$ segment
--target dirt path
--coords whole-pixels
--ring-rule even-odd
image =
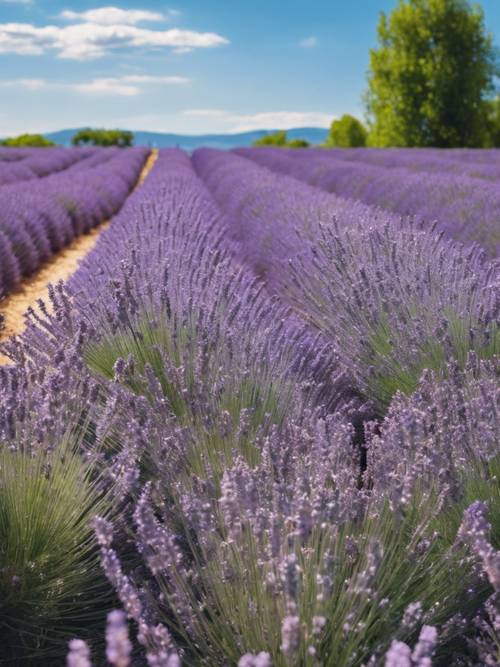
[[[48,261],[34,275],[23,281],[17,289],[0,302],[0,314],[5,317],[4,328],[0,333],[0,343],[12,336],[22,333],[25,327],[25,313],[29,306],[35,306],[38,299],[42,299],[48,304],[48,283],[54,284],[61,280],[67,280],[77,269],[81,261],[95,245],[100,235],[109,225],[111,221],[106,221],[94,228],[88,233],[74,239],[73,242]],[[153,150],[148,157],[139,177],[136,187],[141,185],[153,166],[158,156],[158,150]],[[8,358],[0,353],[0,364],[10,363]]]

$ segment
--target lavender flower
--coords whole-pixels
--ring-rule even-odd
[[[118,667],[129,667],[130,663],[132,646],[129,639],[126,620],[126,616],[123,611],[116,610],[109,613],[107,618],[106,639],[106,656],[109,663]]]
[[[69,652],[66,661],[67,667],[92,667],[92,664],[90,660],[90,651],[88,645],[82,640],[78,639],[74,639],[69,642]]]

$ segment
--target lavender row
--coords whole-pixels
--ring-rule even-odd
[[[143,661],[163,666],[232,664],[247,667],[401,665],[461,664],[468,656],[478,664],[494,664],[499,580],[498,533],[488,525],[498,517],[498,439],[500,432],[498,366],[470,354],[464,368],[452,361],[438,372],[427,372],[411,396],[396,395],[383,421],[365,425],[366,460],[361,468],[348,405],[337,400],[328,411],[315,369],[321,338],[308,338],[286,308],[247,273],[245,259],[237,251],[238,234],[226,246],[227,229],[263,225],[284,234],[288,217],[288,234],[306,211],[309,224],[293,247],[300,252],[316,236],[315,207],[321,201],[327,230],[334,210],[347,213],[333,245],[327,236],[301,256],[319,262],[323,271],[355,264],[349,305],[340,291],[338,323],[348,319],[362,336],[357,311],[375,317],[377,290],[393,315],[397,349],[402,298],[422,299],[426,310],[409,333],[406,348],[444,299],[487,320],[491,306],[484,264],[475,254],[466,255],[434,234],[401,225],[396,234],[393,219],[364,219],[374,229],[364,237],[353,211],[371,211],[270,173],[235,156],[209,151],[195,155],[194,163],[224,208],[224,198],[232,197],[231,216],[220,210],[182,152],[163,151],[143,187],[136,190],[68,285],[52,289],[53,314],[32,315],[27,335],[8,347],[18,365],[0,373],[0,440],[12,454],[43,457],[42,475],[67,475],[67,468],[49,464],[62,458],[58,444],[91,423],[75,446],[97,481],[98,517],[93,520],[103,571],[126,613],[108,616],[106,633],[108,662],[126,667]],[[69,647],[68,666],[89,667],[96,624],[89,625],[89,607],[74,608],[76,595],[64,597],[69,570],[44,572],[43,588],[52,591],[50,615],[40,617],[41,629],[53,638],[59,615],[82,625]],[[282,264],[274,287],[281,295],[296,273]],[[74,567],[85,587],[95,569],[77,558]],[[11,585],[9,603],[18,614],[25,587]],[[450,281],[449,293],[440,293],[435,268]],[[101,627],[112,600],[99,598]],[[67,488],[59,476],[50,489]],[[2,652],[12,643],[10,634],[2,639]],[[477,279],[464,279],[463,263]],[[86,524],[76,543],[89,539]],[[33,626],[22,635],[28,648]],[[335,293],[318,295],[335,303]],[[380,271],[386,257],[387,282]],[[128,637],[125,614],[134,633]],[[259,173],[264,183],[256,194]],[[330,391],[345,391],[341,383]]]
[[[451,358],[464,365],[469,350],[474,350],[481,356],[490,357],[500,353],[500,333],[498,326],[500,311],[498,262],[489,263],[478,249],[465,249],[444,240],[435,231],[348,200],[343,200],[257,166],[238,156],[206,149],[194,153],[193,162],[225,214],[224,223],[236,254],[262,278],[308,322],[330,339],[337,350],[341,363],[364,396],[373,401],[377,411],[383,411],[398,390],[409,394],[413,391],[424,368],[443,369]]]
[[[78,149],[49,148],[47,149],[34,149],[22,159],[15,161],[2,161],[0,158],[0,186],[45,177],[51,174],[65,170],[79,163],[83,163],[98,151],[86,148]]]
[[[23,276],[29,275],[51,256],[70,243],[73,238],[88,231],[101,222],[108,219],[118,211],[136,182],[148,153],[146,149],[139,148],[114,154],[109,161],[95,165],[93,158],[89,158],[93,164],[87,169],[70,169],[39,180],[5,186],[0,189],[0,298],[14,289]]]
[[[500,151],[488,161],[482,162],[475,162],[471,160],[464,160],[459,156],[454,156],[451,152],[428,149],[378,149],[360,148],[358,149],[311,149],[306,152],[294,152],[300,154],[300,157],[331,157],[337,160],[344,160],[388,168],[404,168],[412,172],[429,172],[443,174],[450,176],[463,176],[496,181],[500,181]]]
[[[368,164],[360,164],[314,154],[296,159],[276,149],[238,149],[238,153],[268,168],[349,199],[360,200],[368,204],[381,207],[401,215],[409,215],[428,222],[437,221],[439,227],[449,237],[468,245],[476,243],[482,246],[492,258],[500,253],[500,190],[496,184],[462,176],[451,176],[440,173],[411,173],[407,170],[399,168],[387,170]]]
[[[391,163],[401,160],[406,163],[411,161],[411,156],[417,164],[421,161],[434,160],[442,160],[448,164],[450,169],[462,164],[464,169],[475,168],[481,165],[488,167],[498,167],[500,163],[500,149],[467,149],[413,148],[409,149],[395,148],[386,149],[376,148],[358,148],[356,149],[333,149],[333,152],[347,156],[356,160],[367,161],[374,160],[376,164],[381,164],[387,160]]]
[[[227,246],[219,209],[194,171],[188,157],[179,150],[163,150],[144,185],[133,193],[64,288],[71,296],[72,310],[70,332],[77,328],[77,322],[85,322],[87,340],[112,338],[116,332],[128,332],[154,325],[176,327],[182,323],[189,330],[178,333],[181,340],[186,334],[208,337],[204,342],[220,354],[230,351],[231,363],[237,364],[241,351],[235,346],[237,341],[254,360],[266,359],[271,374],[275,358],[286,359],[287,373],[308,368],[320,390],[323,384],[333,387],[336,361],[327,344],[290,314],[278,300],[263,292],[263,287],[247,269],[234,262]],[[57,346],[66,336],[60,326],[67,318],[59,316],[53,337],[48,339],[45,331],[40,341],[37,326],[24,335],[27,349],[56,354],[49,341]],[[330,395],[328,399],[330,403],[352,397]],[[263,337],[258,331],[268,332]]]

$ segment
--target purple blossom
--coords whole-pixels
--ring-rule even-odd
[[[74,639],[69,642],[69,652],[67,656],[66,663],[67,667],[92,667],[92,664],[90,660],[90,650],[87,644],[82,640],[78,639]]]
[[[256,655],[248,653],[242,656],[238,662],[238,667],[272,667],[271,656],[266,652],[260,652]]]
[[[125,613],[119,610],[114,610],[108,614],[106,632],[106,656],[109,663],[118,667],[128,667],[131,663],[131,656],[132,646],[129,639]]]

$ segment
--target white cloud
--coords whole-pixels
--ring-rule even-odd
[[[134,25],[141,22],[154,22],[167,20],[167,16],[161,13],[144,10],[127,10],[116,7],[109,6],[81,12],[66,10],[61,13],[60,17],[67,20],[87,22],[102,25]]]
[[[204,118],[223,123],[229,132],[243,132],[260,129],[288,129],[296,127],[328,127],[332,120],[333,114],[313,111],[307,112],[280,111],[274,112],[265,112],[253,114],[238,114],[216,109],[190,109],[183,112],[185,116]]]
[[[313,36],[311,36],[300,40],[299,45],[301,48],[310,49],[315,47],[318,45],[318,41],[317,37]]]
[[[29,90],[34,91],[42,89],[46,87],[46,82],[42,79],[36,79],[22,78],[24,79],[12,80],[0,80],[0,87],[19,88],[23,88]]]
[[[52,25],[40,27],[25,23],[0,23],[0,53],[15,53],[21,55],[39,55],[52,50],[57,52],[59,58],[79,60],[87,60],[101,57],[119,48],[159,49],[170,48],[177,52],[181,49],[210,48],[228,44],[227,39],[215,33],[176,29],[162,30],[152,30],[129,25],[101,25],[94,23],[84,23],[62,27]]]
[[[145,86],[152,85],[180,85],[190,83],[188,78],[176,76],[127,75],[122,77],[96,78],[89,82],[80,84],[72,84],[70,87],[77,92],[85,94],[111,95],[126,96],[135,96],[140,94]]]
[[[0,4],[14,4],[27,5],[31,5],[33,4],[33,0],[0,0]]]
[[[190,83],[188,78],[176,76],[161,76],[141,75],[137,74],[118,77],[108,77],[96,78],[86,82],[76,83],[66,83],[56,82],[40,79],[0,80],[0,87],[6,87],[31,91],[38,91],[46,89],[57,90],[66,90],[86,95],[107,95],[127,97],[138,96],[147,86],[170,85],[180,85]]]
[[[217,118],[229,118],[234,117],[228,112],[223,110],[217,109],[205,109],[202,108],[198,109],[194,109],[184,110],[184,115],[194,117]]]

